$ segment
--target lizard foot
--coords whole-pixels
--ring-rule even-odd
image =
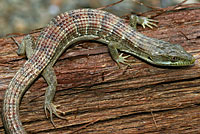
[[[141,23],[141,24],[144,29],[146,25],[148,27],[152,29],[154,28],[152,26],[158,27],[157,26],[155,23],[152,22],[159,22],[157,20],[149,19],[146,17],[142,17],[140,18],[142,22]]]
[[[142,25],[143,28],[147,27],[146,26],[152,29],[153,29],[153,26],[157,27],[157,25],[155,23],[159,22],[156,20],[150,19],[146,17],[134,15],[131,15],[130,18],[130,25],[135,29],[136,29],[136,25],[138,24]]]
[[[132,55],[124,56],[123,57],[123,53],[121,53],[116,61],[119,68],[120,68],[120,63],[130,66],[130,63],[135,62],[132,60],[127,60],[126,58],[130,57]],[[128,64],[128,62],[129,62],[129,63]]]
[[[53,114],[54,114],[59,118],[67,120],[65,117],[59,115],[58,112],[64,114],[64,112],[60,110],[57,109],[57,107],[61,106],[59,105],[55,105],[52,103],[48,103],[50,104],[45,104],[44,108],[46,116],[48,119],[47,110],[48,110],[50,114],[50,120],[54,127],[56,128],[55,124],[53,120]]]

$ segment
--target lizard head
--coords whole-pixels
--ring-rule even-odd
[[[151,50],[150,48],[147,55],[146,53],[145,56],[144,60],[146,60],[151,63],[156,65],[167,66],[186,66],[193,65],[195,61],[195,58],[190,54],[185,51],[183,47],[177,44],[171,44],[171,43],[160,40],[155,40],[151,46]]]
[[[152,38],[151,38],[144,36],[140,36],[143,38],[136,38],[138,39],[134,41],[134,45],[129,45],[129,48],[127,52],[133,54],[150,63],[155,65],[162,66],[189,66],[194,64],[195,60],[195,58],[190,54],[185,51],[183,47],[177,44],[172,44],[168,42]]]

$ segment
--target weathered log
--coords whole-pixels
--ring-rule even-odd
[[[196,57],[196,62],[194,66],[181,68],[162,68],[153,66],[135,57],[129,57],[136,61],[129,67],[123,66],[120,70],[110,56],[106,45],[90,41],[74,45],[65,52],[54,66],[58,82],[56,95],[54,100],[55,104],[60,105],[59,109],[65,112],[66,121],[53,116],[57,128],[56,130],[45,116],[43,107],[44,101],[44,95],[47,84],[41,76],[24,95],[20,108],[20,117],[27,132],[30,133],[49,133],[53,134],[62,133],[93,133],[97,134],[110,133],[156,133],[200,133],[200,70],[199,66],[200,42],[200,10],[199,5],[193,5],[186,5],[181,7],[177,10],[166,12],[154,18],[159,21],[158,28],[150,29],[148,28],[140,32],[148,36],[179,44]],[[0,38],[0,101],[1,109],[4,94],[11,79],[26,60],[26,57],[16,55],[17,46],[11,38]],[[0,119],[0,133],[5,133],[2,123]],[[20,42],[24,36],[20,36],[15,39]],[[34,36],[36,37],[40,34],[35,32]]]

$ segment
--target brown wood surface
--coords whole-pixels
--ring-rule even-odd
[[[200,133],[200,70],[199,66],[200,42],[200,5],[187,5],[175,11],[166,12],[154,18],[159,21],[158,28],[151,29],[147,28],[141,32],[145,35],[174,43],[181,44],[185,49],[196,57],[196,61],[195,66],[182,68],[161,68],[150,65],[135,57],[129,57],[135,60],[128,69],[125,65],[120,70],[111,58],[108,52],[107,46],[102,44],[89,41],[75,45],[66,51],[54,66],[57,77],[58,83],[56,95],[54,100],[55,104],[60,105],[59,109],[65,111],[67,120],[60,119],[54,116],[54,120],[57,128],[56,130],[45,116],[43,107],[45,90],[47,85],[41,76],[31,87],[24,96],[20,108],[20,117],[26,130],[28,133],[49,134],[60,134],[79,133],[84,134],[88,133],[95,134],[102,134],[113,133],[117,134],[140,133],[151,133],[155,134],[162,133]],[[1,109],[4,94],[11,79],[26,60],[26,57],[16,55],[17,45],[9,38],[0,38],[0,103]],[[0,121],[0,133],[5,133],[1,120]],[[20,43],[23,37],[22,35],[16,38]],[[39,33],[35,33],[34,36],[37,37]],[[140,26],[139,31],[143,30]]]

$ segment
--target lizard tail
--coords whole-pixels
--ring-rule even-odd
[[[3,106],[2,118],[5,125],[5,130],[6,130],[8,134],[26,134],[26,132],[22,126],[22,124],[19,118],[19,106],[21,99],[23,96],[25,92],[37,77],[41,72],[43,69],[40,70],[35,68],[29,59],[23,66],[16,74],[11,81],[8,87],[8,90],[6,90],[4,99]]]
[[[47,27],[41,33],[39,37],[37,42],[37,46],[33,54],[16,74],[11,81],[5,93],[3,105],[2,119],[4,123],[5,129],[8,134],[26,134],[26,131],[25,131],[19,118],[19,107],[21,99],[26,91],[30,86],[43,70],[50,61],[54,54],[57,47],[60,43],[60,42],[65,36],[62,34],[60,34],[59,29],[53,22],[53,21],[57,22],[54,18]]]

